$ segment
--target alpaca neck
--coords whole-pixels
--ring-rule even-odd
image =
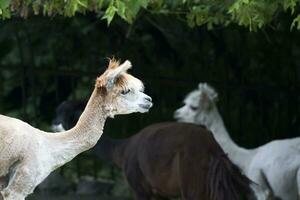
[[[106,119],[109,116],[104,112],[105,104],[95,89],[88,102],[86,107],[74,128],[64,132],[53,134],[52,138],[55,140],[55,144],[52,144],[53,152],[53,157],[58,161],[58,165],[61,165],[69,161],[79,154],[93,147],[101,137]]]
[[[92,153],[96,156],[101,160],[109,164],[113,164],[119,167],[122,167],[123,158],[125,154],[124,153],[124,149],[127,139],[113,139],[108,136],[104,135],[101,138],[101,139],[97,144],[93,150]]]
[[[228,132],[224,124],[223,120],[218,111],[215,107],[207,116],[206,124],[207,128],[211,130],[214,136],[217,141],[228,155],[230,159],[244,171],[246,170],[248,166],[256,152],[256,150],[251,150],[243,148],[239,146],[233,141]]]

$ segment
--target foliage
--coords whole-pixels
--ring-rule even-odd
[[[0,17],[3,19],[10,18],[13,16],[19,16],[26,18],[30,15],[37,15],[41,14],[49,16],[63,15],[69,17],[75,16],[78,13],[85,14],[88,12],[95,12],[100,19],[105,19],[109,25],[113,19],[117,15],[129,23],[132,24],[139,14],[157,14],[173,16],[185,20],[190,27],[206,25],[209,30],[217,26],[227,26],[230,24],[239,24],[237,25],[248,27],[250,31],[255,31],[269,24],[275,27],[281,22],[280,15],[287,13],[291,18],[290,27],[300,29],[299,20],[299,0],[227,0],[223,1],[217,0],[131,0],[0,0]]]

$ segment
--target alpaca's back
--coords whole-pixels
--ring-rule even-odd
[[[0,150],[0,158],[3,158],[4,156],[2,151],[9,146],[12,146],[17,143],[22,143],[26,142],[26,129],[30,129],[29,125],[17,119],[8,117],[1,115],[0,116],[0,143],[1,141]]]

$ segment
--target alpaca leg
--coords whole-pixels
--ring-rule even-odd
[[[29,185],[31,185],[30,181],[26,180],[28,179],[28,177],[23,175],[23,171],[21,170],[17,170],[16,173],[11,179],[8,186],[0,192],[3,197],[3,200],[24,200],[27,195],[31,193],[29,191],[28,189]],[[27,184],[28,182],[28,186]]]
[[[19,164],[21,165],[17,166],[15,172],[10,179],[7,187],[1,191],[2,197],[3,195],[4,200],[23,200],[30,194],[31,194],[38,183],[39,179],[38,175],[34,174],[34,168],[29,165],[23,164]]]
[[[254,193],[255,199],[258,200],[272,200],[271,195],[268,191],[259,185],[255,183],[252,183],[250,186],[251,188]]]
[[[196,197],[199,196],[195,191],[197,191],[193,189],[195,188],[190,187],[191,182],[187,182],[181,181],[181,199],[184,200],[195,200],[199,199]]]
[[[127,175],[127,180],[130,187],[134,195],[134,199],[137,200],[151,200],[151,195],[147,192],[145,190],[143,186],[143,182],[141,181],[140,183],[140,179],[135,179],[135,177],[130,176],[129,178]]]
[[[152,196],[151,197],[151,192],[147,183],[140,169],[137,167],[135,167],[139,165],[134,162],[129,162],[125,168],[125,175],[128,183],[131,189],[134,194],[134,199],[137,200],[151,200]]]
[[[151,196],[144,191],[140,186],[136,184],[132,181],[128,180],[128,182],[130,186],[133,193],[134,199],[137,200],[152,200]]]
[[[258,170],[252,170],[252,172],[248,174],[248,178],[249,176],[251,180],[254,181],[254,184],[251,184],[251,189],[254,191],[256,199],[259,200],[272,200],[274,199],[272,190],[269,185],[266,178],[261,170],[257,169]]]

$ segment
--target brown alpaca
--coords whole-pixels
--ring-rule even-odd
[[[93,147],[102,135],[104,124],[107,117],[112,117],[118,114],[128,114],[134,112],[146,112],[152,105],[150,97],[143,93],[143,85],[141,81],[125,72],[131,67],[131,62],[125,61],[121,66],[116,60],[111,60],[108,68],[101,76],[97,78],[95,87],[85,109],[75,127],[68,131],[54,134],[45,132],[35,128],[20,120],[0,115],[0,187],[0,192],[4,200],[24,200],[26,196],[33,192],[34,188],[54,170],[72,159],[80,153]]]
[[[148,200],[159,199],[159,197],[176,197],[180,196],[184,200],[237,200],[241,198],[241,193],[250,194],[251,192],[249,179],[241,174],[239,170],[228,158],[210,133],[203,127],[185,123],[159,123],[147,127],[134,136],[115,147],[112,153],[112,158],[115,164],[122,169],[129,184],[137,200]]]
[[[248,194],[252,193],[249,187],[250,182],[247,177],[243,176],[235,165],[229,160],[213,137],[209,131],[200,126],[184,123],[160,123],[146,127],[137,134],[127,139],[119,140],[112,139],[104,134],[93,150],[93,153],[102,160],[114,164],[122,169],[129,184],[137,200],[154,200],[163,197],[171,198],[180,196],[185,200],[235,200],[240,199],[240,193]],[[58,109],[56,120],[54,120],[54,128],[58,126],[67,129],[72,127],[76,119],[69,117],[74,112],[78,112],[79,107],[77,102],[64,102]]]

